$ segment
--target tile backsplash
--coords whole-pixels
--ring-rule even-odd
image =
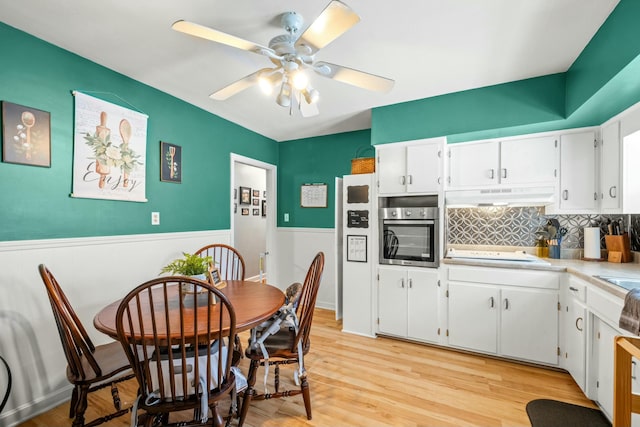
[[[632,251],[640,251],[640,215],[545,215],[543,207],[480,207],[476,208],[446,208],[446,240],[447,244],[529,247],[535,246],[536,231],[543,230],[548,219],[555,218],[559,221],[561,227],[566,227],[568,231],[562,242],[562,247],[568,249],[579,249],[584,247],[584,227],[601,226],[601,249],[605,249],[606,223],[608,219],[614,220],[623,219],[626,227],[629,231]]]

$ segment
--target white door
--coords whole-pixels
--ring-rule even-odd
[[[498,288],[488,285],[455,283],[449,282],[449,299],[448,303],[449,315],[449,345],[491,353],[497,353],[497,330],[498,312],[500,305]]]
[[[385,194],[404,193],[406,190],[406,151],[405,146],[392,146],[386,147],[376,146],[376,171],[379,184],[378,191],[379,194]]]
[[[614,339],[617,334],[615,330],[600,319],[594,316],[594,345],[595,361],[597,368],[596,385],[597,383],[596,394],[596,400],[611,419],[613,412],[613,399]]]
[[[554,136],[520,139],[501,141],[500,153],[501,159],[500,171],[501,183],[510,185],[517,184],[539,184],[548,183],[553,185],[556,179],[556,173],[558,166],[558,138]]]
[[[438,342],[439,312],[438,272],[437,269],[424,269],[422,270],[411,270],[408,274],[408,337],[427,341]]]
[[[462,187],[473,187],[494,185],[499,183],[499,141],[491,141],[479,143],[452,144],[449,148],[450,152],[449,183],[449,188]]]
[[[595,135],[593,131],[562,135],[560,145],[560,185],[559,204],[560,210],[566,211],[587,212],[595,210],[596,206],[596,197],[595,149],[594,145]]]
[[[407,187],[407,192],[414,193],[437,193],[440,187],[441,166],[441,146],[438,142],[418,145],[410,145],[406,147],[406,153],[407,173],[406,177]]]
[[[501,303],[500,354],[511,357],[552,364],[558,364],[558,296],[557,291],[537,289],[510,287],[504,287],[501,291]]]
[[[379,323],[378,328],[380,333],[385,333],[403,337],[407,337],[407,276],[404,268],[384,268],[380,267],[378,271],[379,277],[379,295],[378,299],[379,303],[378,315]]]
[[[620,138],[620,122],[617,121],[602,128],[601,161],[601,184],[600,188],[601,194],[601,208],[602,212],[617,213],[621,212],[621,206],[620,201],[622,194],[620,186],[621,176],[620,147],[621,143]]]

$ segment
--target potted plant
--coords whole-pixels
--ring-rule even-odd
[[[183,257],[174,260],[162,268],[161,273],[169,273],[173,275],[180,275],[192,277],[200,280],[207,281],[207,274],[209,271],[213,262],[213,258],[210,256],[202,257],[196,254],[190,254],[183,251]],[[193,292],[193,289],[183,289],[184,291]]]

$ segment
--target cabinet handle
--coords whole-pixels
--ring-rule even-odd
[[[494,179],[495,172],[494,169],[491,169],[489,170],[490,174],[489,172],[489,177],[490,179]]]
[[[576,287],[570,286],[569,289],[574,292],[578,292],[578,289]]]
[[[401,288],[404,288],[405,286],[404,278],[401,278]]]
[[[612,198],[616,198],[617,196],[617,186],[611,186],[609,190],[609,196]]]
[[[577,330],[582,332],[583,330],[582,325],[583,319],[582,317],[578,317],[576,320],[575,325]]]
[[[437,179],[437,183],[440,184],[441,184],[441,177],[438,177]]]
[[[508,298],[505,298],[504,303],[505,301],[505,310],[509,310],[509,302]]]
[[[632,371],[631,378],[635,380],[636,378],[635,367],[636,369],[636,362],[632,360]]]
[[[410,186],[412,183],[412,175],[407,175],[407,182]]]
[[[412,280],[410,277],[408,280],[408,287],[411,288],[412,288]]]
[[[405,176],[401,176],[400,182],[401,180],[401,185],[405,185],[406,184],[406,180]]]
[[[490,304],[490,308],[494,308],[494,297],[490,297],[489,300]]]
[[[563,193],[563,200],[568,200],[568,190],[564,189],[562,195]]]
[[[598,200],[597,199],[597,192],[594,192],[594,201]]]
[[[507,170],[508,169],[504,168],[502,170],[502,178],[505,179],[507,178]]]

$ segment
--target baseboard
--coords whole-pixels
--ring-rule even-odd
[[[32,401],[23,404],[18,407],[4,413],[0,415],[0,426],[4,426],[11,427],[16,426],[36,416],[46,412],[62,404],[70,399],[73,387],[70,385],[55,390],[48,394]],[[69,424],[72,424],[70,419]]]

